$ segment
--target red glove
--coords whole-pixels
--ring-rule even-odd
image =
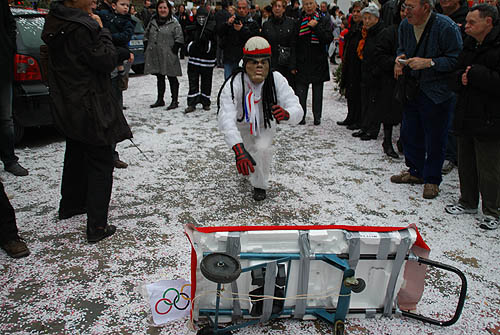
[[[276,120],[279,125],[279,123],[280,121],[285,120],[289,120],[290,115],[289,114],[288,112],[279,105],[273,105],[272,108],[272,113]]]
[[[243,174],[244,175],[249,175],[249,171],[253,173],[255,171],[254,166],[256,163],[249,153],[245,150],[243,143],[239,143],[235,145],[232,148],[235,153],[236,157],[236,165],[239,173]]]

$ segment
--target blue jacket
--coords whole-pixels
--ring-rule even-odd
[[[448,17],[437,13],[432,26],[426,43],[423,41],[417,54],[414,55],[417,43],[412,25],[406,19],[402,21],[399,27],[399,47],[397,53],[398,55],[405,54],[408,58],[413,57],[432,58],[435,64],[433,67],[421,70],[411,71],[414,77],[419,78],[421,90],[436,104],[444,102],[453,96],[451,89],[447,85],[449,75],[454,69],[463,45],[459,27]]]

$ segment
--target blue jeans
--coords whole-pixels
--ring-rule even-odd
[[[441,170],[444,161],[449,125],[449,119],[453,111],[454,105],[453,98],[437,105],[420,90],[418,97],[404,106],[404,109],[401,132],[401,136],[403,143],[405,162],[409,169],[410,174],[416,177],[423,178],[425,183],[440,185],[442,178]]]
[[[228,61],[224,62],[224,76],[225,80],[230,77],[232,73],[238,66],[238,63],[240,62],[235,62]]]
[[[14,149],[14,127],[12,113],[12,101],[13,97],[12,86],[12,81],[4,78],[0,78],[0,158],[6,167],[17,162],[19,158],[15,156]]]

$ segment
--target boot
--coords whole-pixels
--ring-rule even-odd
[[[165,77],[157,75],[157,94],[158,92],[157,100],[154,104],[150,105],[150,108],[153,108],[165,106],[164,98],[164,94],[166,89]]]
[[[392,129],[393,129],[392,125],[388,125],[384,124],[384,139],[382,144],[384,152],[385,153],[390,157],[397,159],[399,158],[399,156],[395,151],[392,144]]]
[[[171,110],[176,108],[179,106],[178,97],[179,90],[179,86],[178,82],[175,83],[169,79],[170,86],[172,99],[171,103],[167,108],[167,110]]]

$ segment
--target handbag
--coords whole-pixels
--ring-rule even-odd
[[[404,105],[413,100],[417,98],[420,90],[420,83],[419,79],[411,74],[411,70],[407,65],[403,69],[403,73],[398,79],[394,91],[394,96],[396,100],[400,103]],[[435,17],[435,13],[432,13],[422,35],[415,49],[413,56],[408,58],[414,57],[418,52],[422,43],[425,43],[424,50],[424,55],[427,46],[427,42],[430,30],[434,21]]]
[[[281,66],[286,66],[290,65],[291,52],[291,48],[278,45],[278,64]]]

